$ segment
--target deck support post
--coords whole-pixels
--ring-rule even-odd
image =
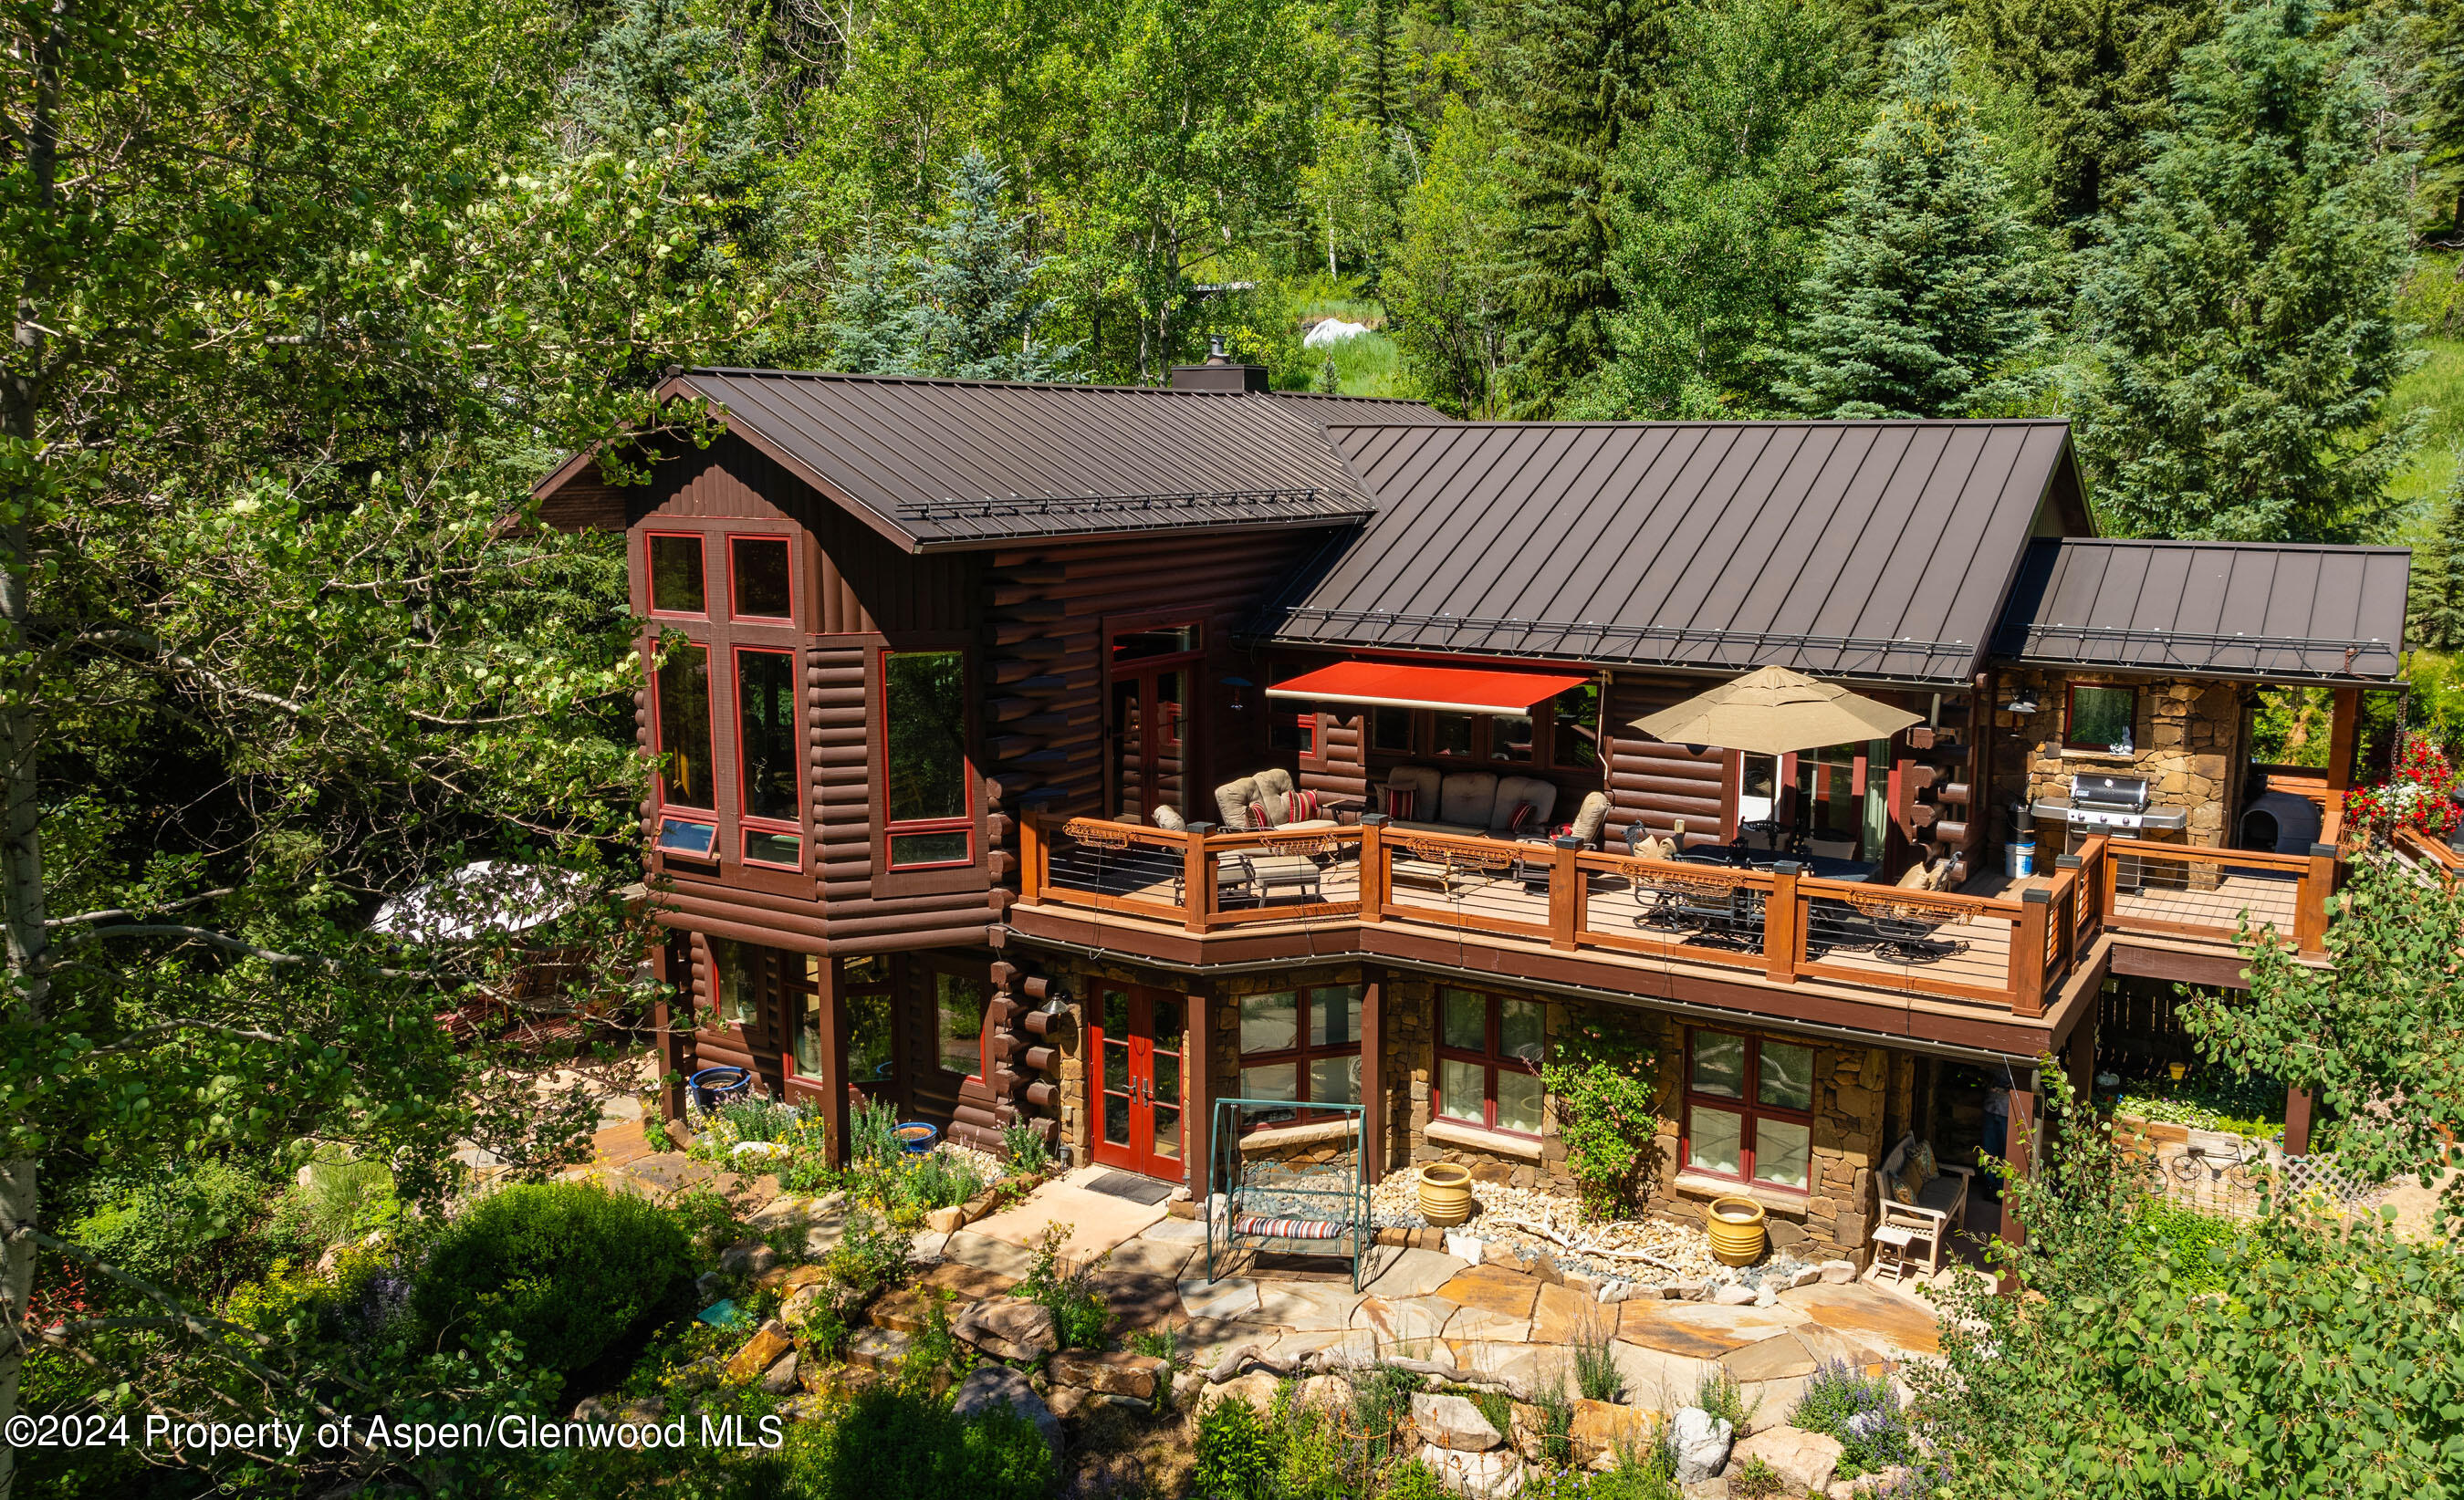
[[[1799,927],[1800,909],[1795,889],[1801,867],[1794,861],[1777,861],[1772,868],[1772,885],[1765,905],[1764,945],[1766,977],[1771,983],[1792,984],[1797,981],[1797,960],[1803,937]]]
[[[684,936],[685,954],[678,956],[673,933],[669,939],[652,947],[653,976],[671,989],[653,1004],[652,1020],[660,1070],[658,1098],[662,1118],[671,1121],[683,1119],[685,1113],[685,1087],[683,1079],[693,1027],[692,981],[689,934]]]
[[[1198,992],[1185,995],[1181,1092],[1182,1097],[1183,1162],[1188,1191],[1199,1205],[1201,1222],[1206,1216],[1211,1165],[1212,1079],[1213,1033],[1209,996]],[[1088,1076],[1090,1093],[1094,1091],[1098,1074],[1091,1063]]]
[[[2359,688],[2335,688],[2332,697],[2329,753],[2326,767],[2326,804],[2321,841],[2331,846],[2341,844],[2345,793],[2349,790],[2358,739],[2360,694]]]
[[[2309,1152],[2309,1144],[2315,1103],[2315,1091],[2296,1086],[2287,1088],[2285,1106],[2285,1125],[2283,1135],[2283,1153],[2289,1157],[2306,1156]]]
[[[1583,847],[1582,840],[1563,835],[1552,840],[1549,891],[1551,945],[1554,950],[1575,950],[1583,915],[1583,876],[1577,865],[1577,853]]]
[[[2013,1247],[2026,1244],[2026,1229],[2012,1208],[2012,1184],[2033,1176],[2038,1121],[2036,1090],[2015,1087],[2007,1091],[2008,1106],[2006,1139],[2003,1157],[2010,1172],[2004,1189],[1999,1236]],[[2017,1290],[2017,1278],[2006,1268],[1997,1278],[1997,1290],[2007,1295]],[[2027,1080],[2033,1086],[2036,1079],[2032,1070]]]
[[[818,1005],[818,1037],[820,1045],[825,1150],[829,1160],[836,1166],[846,1166],[848,1158],[850,1080],[847,1065],[847,1012],[844,1001],[844,959],[834,956],[822,958],[813,967]]]
[[[1205,842],[1216,827],[1210,823],[1192,822],[1185,830],[1183,883],[1184,929],[1194,932],[1203,932],[1216,896],[1213,864]]]
[[[2021,916],[2014,929],[2010,967],[2013,1015],[2032,1018],[2042,1016],[2046,978],[2046,946],[2052,911],[2052,892],[2044,887],[2031,887],[2021,893]]]
[[[1386,1088],[1382,1065],[1383,1051],[1385,973],[1377,967],[1364,968],[1360,1041],[1362,1068],[1361,1100],[1363,1107],[1360,1146],[1367,1180],[1373,1187],[1382,1179],[1385,1163]]]

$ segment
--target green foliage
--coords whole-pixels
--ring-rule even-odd
[[[1958,53],[1946,31],[1936,30],[1905,42],[1880,116],[1859,143],[1818,264],[1803,289],[1800,320],[1777,359],[1788,374],[1775,390],[1808,415],[1854,418],[1984,414],[2006,410],[2025,399],[2039,381],[2019,369],[2046,341],[2036,304],[2044,291],[2038,252],[2010,208],[2008,185],[1978,124],[1976,104],[1956,78]]]
[[[667,1215],[639,1198],[583,1183],[516,1184],[484,1196],[444,1230],[421,1268],[411,1306],[441,1344],[477,1351],[501,1335],[517,1340],[526,1359],[543,1369],[570,1374],[589,1366],[611,1351],[646,1337],[660,1324],[688,1312],[693,1279],[688,1238]]]
[[[1554,1106],[1557,1131],[1567,1149],[1567,1161],[1589,1209],[1609,1213],[1634,1202],[1650,1163],[1657,1125],[1657,1049],[1644,1033],[1613,1011],[1586,1010],[1566,1032],[1554,1038],[1542,1074]]]
[[[2047,1059],[2048,1143],[2037,1172],[2006,1187],[2006,1207],[2030,1227],[2025,1246],[1996,1246],[2023,1291],[2004,1298],[1968,1278],[1942,1296],[1943,1364],[1907,1367],[1922,1435],[1956,1466],[1955,1492],[2028,1497],[2232,1494],[2263,1500],[2306,1495],[2451,1495],[2464,1452],[2464,1377],[2453,1333],[2464,1312],[2464,1260],[2448,1245],[2399,1239],[2372,1220],[2349,1225],[2283,1212],[2256,1222],[2221,1294],[2180,1271],[2175,1255],[2116,1255],[2147,1209],[2107,1131],[2073,1105],[2066,1080]]]
[[[2453,935],[2464,922],[2464,894],[2446,883],[2419,881],[2383,853],[2354,860],[2325,939],[2331,967],[2315,968],[2297,962],[2284,947],[2246,933],[2242,948],[2252,982],[2247,996],[2202,995],[2181,1009],[2183,1024],[2208,1055],[2227,1067],[2316,1089],[2321,1104],[2337,1117],[2336,1147],[2341,1167],[2374,1181],[2409,1175],[2430,1187],[2443,1164],[2464,1160],[2464,982],[2454,963]],[[2440,1202],[2444,1214],[2464,1219],[2464,1173],[2450,1176]]]
[[[1465,1388],[1456,1393],[1465,1396],[1487,1422],[1501,1434],[1510,1434],[1512,1427],[1512,1400],[1502,1392],[1477,1388]]]
[[[2190,1069],[2179,1082],[2164,1077],[2129,1082],[2109,1101],[2116,1112],[2145,1118],[2263,1138],[2279,1133],[2283,1127],[2285,1092],[2283,1084],[2265,1074],[2238,1075],[2225,1068],[2211,1066]]]
[[[1491,121],[1461,100],[1450,100],[1428,148],[1425,167],[1405,199],[1400,217],[1401,239],[1381,284],[1399,364],[1432,404],[1454,416],[1491,420],[1504,414],[1511,316],[1506,277],[1514,236],[1513,200],[1497,162],[1501,132]]]
[[[1584,387],[1575,410],[1591,416],[1674,418],[1751,415],[1768,404],[1760,346],[1781,341],[1794,319],[1801,282],[1813,266],[1822,226],[1837,207],[1843,160],[1870,112],[1864,77],[1837,12],[1817,0],[1723,0],[1675,11],[1673,58],[1647,125],[1627,140],[1617,158],[1618,196],[1613,201],[1616,357]]]
[[[849,1312],[862,1306],[879,1292],[906,1278],[910,1266],[912,1240],[875,1215],[859,1208],[848,1211],[839,1242],[823,1261],[829,1277],[847,1292],[843,1307]]]
[[[1729,1492],[1741,1500],[1771,1500],[1785,1492],[1786,1481],[1765,1459],[1757,1455],[1747,1458],[1727,1478]]]
[[[2407,616],[2408,637],[2420,645],[2446,653],[2464,648],[2464,470],[2437,503],[2430,533],[2414,550]]]
[[[948,1396],[935,1396],[921,1379],[895,1379],[868,1386],[820,1420],[793,1423],[783,1453],[785,1494],[821,1500],[1042,1500],[1052,1489],[1057,1473],[1053,1456],[1034,1423],[1002,1406],[966,1420],[953,1416]]]
[[[1019,1124],[1007,1127],[1002,1131],[1004,1164],[1012,1175],[1023,1177],[1038,1176],[1047,1168],[1051,1160],[1050,1150],[1043,1132],[1031,1125]]]
[[[1613,1343],[1617,1326],[1614,1314],[1602,1316],[1587,1313],[1575,1332],[1572,1347],[1576,1385],[1580,1395],[1587,1400],[1613,1401],[1617,1401],[1624,1381],[1614,1356]]]
[[[1842,1444],[1839,1473],[1844,1479],[1911,1463],[1919,1454],[1888,1376],[1866,1376],[1841,1361],[1824,1360],[1816,1366],[1788,1420],[1790,1425],[1831,1436]]]
[[[849,1111],[849,1165],[868,1164],[885,1168],[894,1166],[905,1152],[903,1144],[894,1134],[898,1121],[895,1108],[886,1100],[856,1106]]]
[[[1692,1402],[1714,1418],[1727,1420],[1739,1434],[1749,1431],[1761,1404],[1761,1397],[1757,1396],[1751,1405],[1746,1403],[1741,1386],[1733,1375],[1724,1367],[1715,1367],[1701,1376]]]
[[[1111,1260],[1109,1251],[1078,1261],[1065,1261],[1061,1253],[1073,1226],[1057,1223],[1046,1226],[1034,1248],[1029,1270],[1011,1294],[1039,1304],[1051,1312],[1061,1348],[1102,1348],[1111,1335],[1111,1314],[1093,1279]]]
[[[307,1179],[283,1195],[275,1209],[275,1223],[304,1245],[322,1246],[360,1240],[372,1233],[391,1229],[401,1221],[402,1207],[395,1194],[392,1174],[382,1161],[351,1158],[337,1148],[321,1149],[304,1169]]]
[[[2152,1274],[2161,1262],[2175,1287],[2187,1291],[2225,1293],[2233,1290],[2247,1266],[2252,1244],[2242,1225],[2232,1220],[2205,1214],[2171,1200],[2152,1195],[2134,1212],[2131,1236],[2124,1249],[2144,1263]]]
[[[1204,1500],[1265,1500],[1278,1459],[1278,1446],[1261,1416],[1244,1399],[1220,1396],[1205,1406],[1199,1417],[1196,1449],[1195,1492]]]
[[[273,1250],[251,1233],[268,1214],[273,1194],[263,1179],[226,1160],[208,1158],[166,1162],[99,1180],[92,1187],[97,1207],[68,1226],[77,1242],[144,1280],[195,1296],[210,1297],[239,1280],[262,1273]],[[115,1300],[126,1295],[124,1289],[109,1288]]]
[[[2414,441],[2412,424],[2384,425],[2379,406],[2411,360],[2392,304],[2411,259],[2405,190],[2411,154],[2378,130],[2387,88],[2368,52],[2318,37],[2306,0],[2250,0],[2233,8],[2218,38],[2186,52],[2175,85],[2179,126],[2155,138],[2156,153],[2092,259],[2079,315],[2096,346],[2079,430],[2101,516],[2118,535],[2339,542],[2367,536],[2386,512],[2386,485]]]
[[[912,1167],[899,1175],[900,1192],[925,1210],[956,1206],[970,1201],[987,1185],[974,1165],[952,1154],[934,1151],[917,1159]]]

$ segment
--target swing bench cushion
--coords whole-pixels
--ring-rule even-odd
[[[1343,1234],[1348,1226],[1340,1223],[1299,1219],[1278,1219],[1253,1215],[1237,1218],[1233,1226],[1237,1234],[1268,1238],[1310,1240],[1332,1240]]]

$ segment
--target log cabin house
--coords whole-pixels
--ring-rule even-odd
[[[1736,1190],[1768,1205],[1775,1243],[1863,1257],[1885,1154],[1910,1136],[1972,1160],[1992,1090],[2023,1158],[2045,1054],[2084,1086],[2102,1059],[2125,1060],[2172,982],[2235,987],[2241,914],[2319,954],[2362,695],[2396,684],[2408,559],[2403,551],[2097,539],[2065,423],[2040,420],[1466,424],[1411,403],[1266,392],[1262,371],[1216,361],[1177,370],[1172,388],[1029,386],[736,369],[671,372],[662,393],[723,412],[724,435],[654,457],[647,485],[612,489],[581,454],[539,486],[551,522],[624,529],[645,656],[640,741],[662,766],[642,818],[674,1007],[665,1026],[672,1067],[747,1066],[770,1093],[824,1102],[842,1143],[851,1092],[985,1145],[1023,1124],[1073,1158],[1203,1188],[1211,1099],[1288,1099],[1272,1127],[1215,1151],[1304,1149],[1329,1128],[1312,1104],[1362,1103],[1376,1173],[1443,1157],[1523,1184],[1566,1175],[1540,1065],[1579,1027],[1622,1038],[1660,1070],[1665,1103],[1646,1185],[1654,1208],[1682,1218]],[[1772,759],[1650,739],[1632,720],[1771,663],[1841,684],[1919,717],[1892,738]],[[2324,772],[2250,764],[2255,695],[2283,685],[2332,689],[2334,742]],[[2014,875],[2009,846],[2033,839],[2035,870]]]

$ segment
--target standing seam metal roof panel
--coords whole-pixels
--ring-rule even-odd
[[[1980,666],[2007,582],[2052,484],[2070,460],[2064,423],[2009,422],[1478,424],[1411,428],[1329,425],[1330,433],[1378,508],[1376,517],[1265,623],[1273,639],[1293,644],[1406,648],[1724,670],[1773,663],[1828,674],[1949,683]]]
[[[2189,675],[2374,683],[2393,680],[2399,671],[2409,568],[2408,549],[2089,539],[2039,540],[2030,544],[1995,642],[1995,655],[2027,663]]]

